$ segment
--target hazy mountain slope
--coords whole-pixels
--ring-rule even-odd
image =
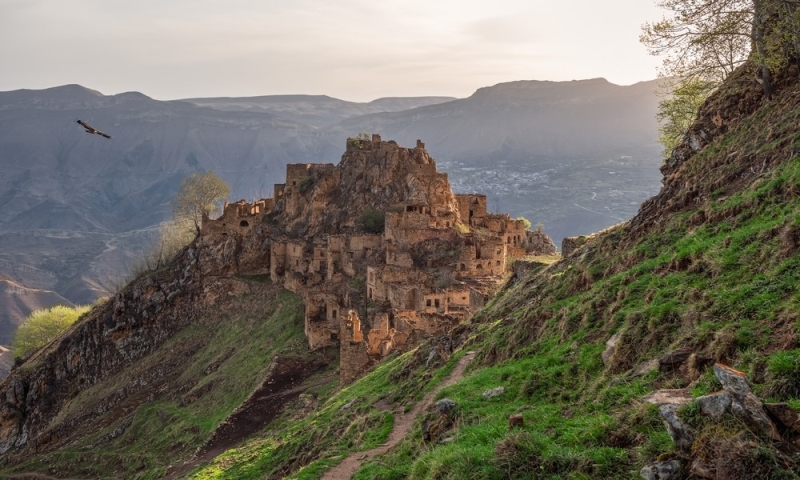
[[[17,325],[33,311],[59,304],[73,306],[71,302],[56,293],[51,291],[28,288],[8,280],[0,280],[0,304],[4,307],[0,312],[0,331],[6,332],[0,339],[0,345],[10,345],[14,335],[7,333],[14,332]]]
[[[629,86],[619,86],[600,79],[567,82],[523,81],[504,83],[479,89],[469,98],[392,113],[375,114],[341,121],[336,127],[348,132],[364,130],[378,132],[403,144],[409,144],[418,138],[424,138],[429,149],[442,152],[442,161],[457,160],[471,163],[509,159],[570,158],[595,155],[624,154],[655,148],[656,113],[658,97],[654,95],[658,82],[644,82]]]
[[[641,467],[658,461],[678,468],[674,478],[796,478],[800,467],[799,432],[792,413],[783,419],[770,412],[800,410],[800,332],[797,319],[800,273],[800,159],[796,153],[800,138],[796,125],[800,98],[800,84],[791,70],[778,77],[777,97],[767,103],[757,83],[755,66],[749,65],[737,71],[703,108],[696,124],[664,168],[664,189],[644,205],[633,220],[592,237],[570,257],[548,267],[535,264],[515,278],[470,325],[407,356],[395,359],[353,385],[353,390],[371,386],[360,407],[362,418],[408,406],[408,392],[430,388],[467,349],[479,351],[465,379],[440,393],[458,404],[455,416],[429,411],[400,445],[365,465],[353,478],[638,478]],[[331,417],[350,396],[346,390],[324,402],[308,419],[269,431],[197,472],[194,478],[261,478],[277,471],[293,478],[317,478],[351,452],[366,449],[336,441],[352,431]],[[741,371],[754,393],[746,406],[724,407],[719,420],[704,412],[696,398],[717,393],[722,386],[711,367],[720,361]],[[687,401],[675,413],[681,421],[674,442],[656,404]],[[753,420],[760,410],[779,435]],[[292,458],[311,449],[316,458],[299,463]],[[509,429],[509,415],[521,415],[524,425]],[[446,368],[431,368],[454,348]],[[502,386],[505,390],[494,398],[483,393]],[[765,410],[760,401],[772,402],[774,410]]]
[[[325,127],[350,117],[382,112],[394,112],[412,109],[417,107],[451,101],[454,97],[391,97],[381,98],[365,103],[345,101],[324,95],[270,95],[269,96],[247,97],[192,98],[183,100],[198,105],[226,111],[253,111],[273,114],[292,121],[316,127]]]
[[[318,137],[312,128],[267,114],[221,112],[182,102],[159,102],[135,92],[109,96],[74,85],[45,90],[0,92],[0,239],[0,274],[26,287],[53,290],[75,303],[88,303],[118,286],[136,259],[155,237],[157,225],[171,215],[171,201],[183,177],[194,171],[214,170],[230,184],[235,196],[255,198],[271,194],[273,184],[283,180],[286,163],[327,157],[329,141]],[[111,140],[86,133],[76,122],[79,118],[112,135]],[[0,327],[0,338],[9,338],[14,330]]]
[[[519,81],[481,88],[468,98],[396,113],[376,114],[342,121],[331,129],[346,132],[374,131],[403,144],[423,138],[429,150],[435,154],[443,170],[449,173],[454,190],[461,192],[486,192],[492,211],[508,211],[542,223],[553,238],[590,233],[632,217],[640,203],[658,190],[660,180],[661,146],[657,144],[657,81],[644,82],[629,86],[619,86],[600,79],[567,82]]]

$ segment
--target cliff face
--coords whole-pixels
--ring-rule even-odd
[[[6,453],[10,450],[35,451],[50,444],[59,445],[73,430],[88,419],[84,416],[49,428],[65,404],[81,390],[118,373],[135,361],[153,351],[194,319],[207,303],[212,300],[212,295],[200,297],[203,286],[197,266],[197,250],[193,248],[184,251],[168,270],[132,283],[125,290],[91,311],[86,319],[80,321],[56,340],[37,352],[10,375],[2,385],[3,393],[0,408],[0,453]],[[107,399],[106,409],[114,409],[114,399]]]

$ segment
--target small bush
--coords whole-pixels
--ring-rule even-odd
[[[23,359],[52,340],[74,323],[84,314],[90,310],[91,306],[81,306],[71,307],[58,305],[53,307],[32,312],[18,328],[12,344],[12,348],[15,358]]]
[[[523,224],[526,230],[530,229],[532,225],[531,221],[524,217],[521,216],[516,218],[517,221],[521,221]]]
[[[313,188],[315,184],[314,179],[309,177],[300,181],[299,185],[299,189],[300,193],[305,195],[310,192]]]
[[[365,232],[375,234],[383,233],[385,225],[385,213],[379,210],[370,207],[360,213],[359,220],[359,224]]]

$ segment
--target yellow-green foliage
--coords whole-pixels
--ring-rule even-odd
[[[70,307],[58,305],[47,309],[37,310],[31,313],[19,327],[12,343],[13,355],[18,358],[23,358],[52,340],[68,327],[77,321],[80,316],[89,311],[90,306],[82,306]]]

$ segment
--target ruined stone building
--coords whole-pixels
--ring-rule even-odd
[[[302,296],[305,307],[305,332],[310,349],[339,345],[341,381],[351,382],[373,362],[395,351],[407,350],[426,337],[440,334],[471,318],[502,280],[511,259],[530,254],[555,254],[557,248],[546,234],[527,230],[523,222],[502,214],[488,213],[485,194],[453,194],[446,173],[440,173],[420,140],[414,148],[402,148],[393,141],[384,142],[375,134],[371,140],[349,138],[340,164],[288,164],[286,182],[274,186],[274,198],[226,204],[219,219],[205,219],[200,237],[229,251],[233,273],[269,275],[271,280]],[[383,219],[383,232],[370,232],[366,224],[367,215]]]

